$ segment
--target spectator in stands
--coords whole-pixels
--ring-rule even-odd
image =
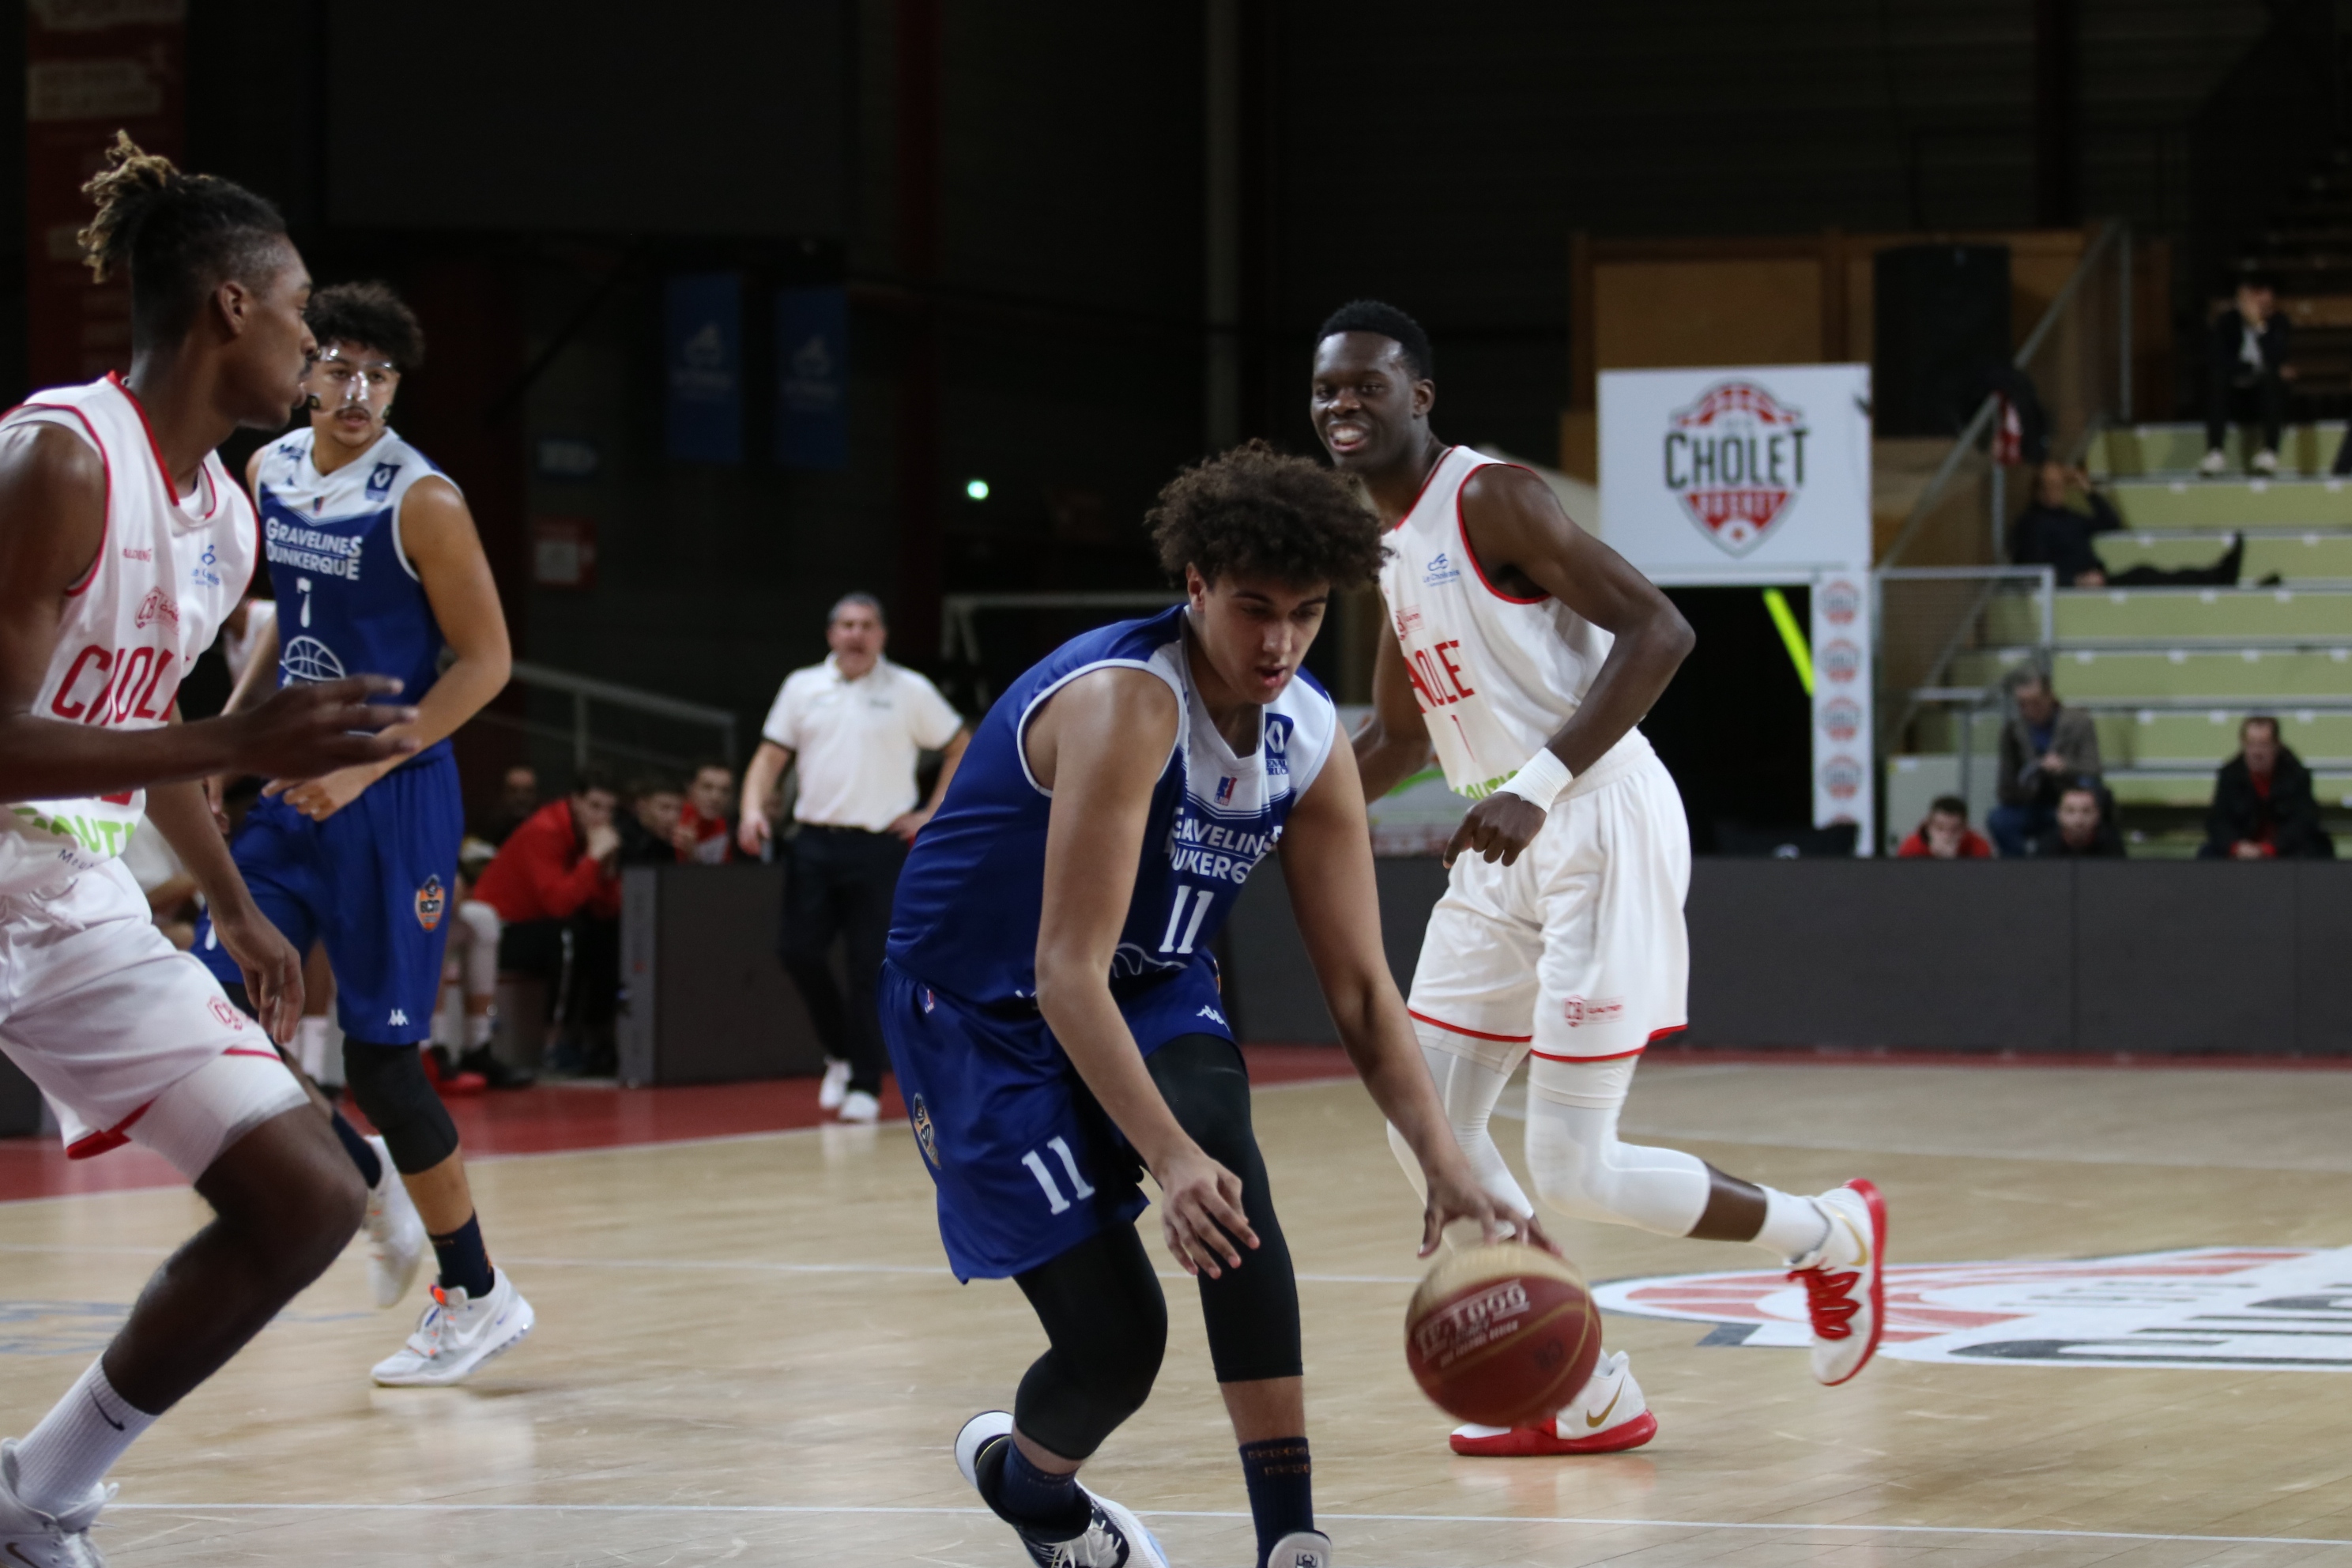
[[[481,836],[495,846],[502,846],[510,835],[541,808],[540,782],[535,768],[528,764],[517,764],[508,768],[503,775],[499,808],[488,828]]]
[[[536,976],[547,985],[551,1068],[557,1072],[608,1073],[613,1068],[612,1026],[619,984],[620,835],[614,822],[617,798],[610,784],[593,771],[582,773],[569,796],[544,806],[515,829],[485,872],[474,895],[497,911],[502,923],[499,960],[500,971]]]
[[[663,774],[643,775],[629,787],[628,810],[616,820],[622,841],[617,863],[624,865],[674,864],[682,858],[680,816],[687,797],[675,780]]]
[[[1993,847],[1989,841],[1968,826],[1966,803],[1958,796],[1948,795],[1935,798],[1924,821],[1897,848],[1898,858],[1974,859],[1993,858]]]
[[[2242,535],[2235,536],[2222,556],[2211,567],[2167,569],[2139,566],[2109,575],[2092,545],[2095,536],[2122,531],[2123,521],[2087,470],[2051,460],[2037,466],[2032,500],[2021,514],[2011,534],[2011,557],[2017,565],[2051,565],[2059,587],[2236,585],[2245,548]],[[2088,512],[2069,505],[2070,490],[2081,489]]]
[[[732,846],[735,830],[731,818],[735,794],[735,778],[731,768],[722,762],[706,761],[696,767],[679,817],[678,860],[704,864],[723,864],[733,858]]]
[[[2207,434],[2208,450],[2199,471],[2210,478],[2227,469],[2225,444],[2231,417],[2258,419],[2263,441],[2248,465],[2250,473],[2265,476],[2274,474],[2285,416],[2287,384],[2295,375],[2288,361],[2289,326],[2285,314],[2276,309],[2273,288],[2266,279],[2249,278],[2240,281],[2233,304],[2215,316],[2209,334]]]
[[[790,840],[779,956],[799,987],[829,1059],[819,1104],[852,1121],[876,1121],[887,1062],[874,1002],[896,882],[909,844],[943,798],[969,738],[969,729],[930,680],[882,658],[887,633],[878,600],[854,593],[838,601],[827,620],[828,658],[788,676],[772,709],[745,780],[748,798],[762,802],[786,766],[798,758],[797,830]],[[918,754],[924,749],[943,749],[945,758],[928,803],[919,806]],[[749,812],[739,829],[745,855],[761,857],[772,832],[764,813]],[[836,984],[827,956],[837,937],[846,948],[849,994]]]
[[[2334,842],[2323,826],[2310,771],[2282,741],[2276,718],[2253,714],[2241,723],[2241,753],[2220,768],[2200,858],[2334,858]]]
[[[2009,716],[2000,742],[1999,805],[1989,814],[1988,828],[2001,855],[2011,858],[2025,854],[2029,844],[2053,827],[2060,796],[2066,787],[2080,784],[2097,784],[2102,769],[2096,729],[2089,714],[2063,707],[2042,671],[2030,668],[2012,671],[2004,682],[2010,695]]]
[[[2058,798],[2053,827],[2030,842],[2029,853],[2036,858],[2126,858],[2126,852],[2105,788],[2087,783],[2068,784]]]

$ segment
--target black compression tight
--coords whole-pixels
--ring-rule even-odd
[[[1165,1352],[1166,1305],[1149,1255],[1134,1229],[1114,1226],[1015,1279],[1046,1331],[1051,1349],[1028,1369],[1013,1410],[1020,1432],[1058,1456],[1085,1460],[1147,1398]],[[1199,1286],[1213,1367],[1221,1384],[1300,1375],[1301,1344],[1296,1281],[1250,1122],[1247,1075],[1236,1046],[1220,1037],[1193,1034],[1162,1045],[1149,1060],[1153,1078],[1185,1131],[1244,1184],[1244,1208],[1261,1244],[1219,1280],[1200,1276]]]

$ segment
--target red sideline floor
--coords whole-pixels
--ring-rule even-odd
[[[816,1108],[817,1079],[797,1079],[710,1086],[625,1089],[604,1085],[558,1085],[455,1098],[447,1101],[469,1159],[478,1159],[693,1141],[814,1127],[828,1119]],[[0,1140],[0,1202],[183,1184],[177,1173],[161,1158],[133,1144],[83,1161],[68,1161],[56,1137]],[[1261,1085],[1349,1076],[1352,1070],[1343,1051],[1331,1047],[1255,1046],[1245,1048],[1254,1082]],[[905,1110],[893,1084],[885,1090],[884,1119],[903,1120]],[[365,1125],[346,1100],[345,1113]]]

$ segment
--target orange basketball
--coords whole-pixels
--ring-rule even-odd
[[[1535,1247],[1513,1242],[1476,1247],[1440,1260],[1414,1291],[1407,1313],[1406,1351],[1409,1365],[1424,1393],[1442,1409],[1462,1420],[1503,1427],[1538,1420],[1565,1406],[1589,1380],[1601,1351],[1599,1315],[1579,1274],[1569,1263]]]

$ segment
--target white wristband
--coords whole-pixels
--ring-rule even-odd
[[[1517,773],[1498,787],[1498,792],[1514,793],[1547,812],[1573,781],[1572,772],[1547,747],[1538,751]]]

